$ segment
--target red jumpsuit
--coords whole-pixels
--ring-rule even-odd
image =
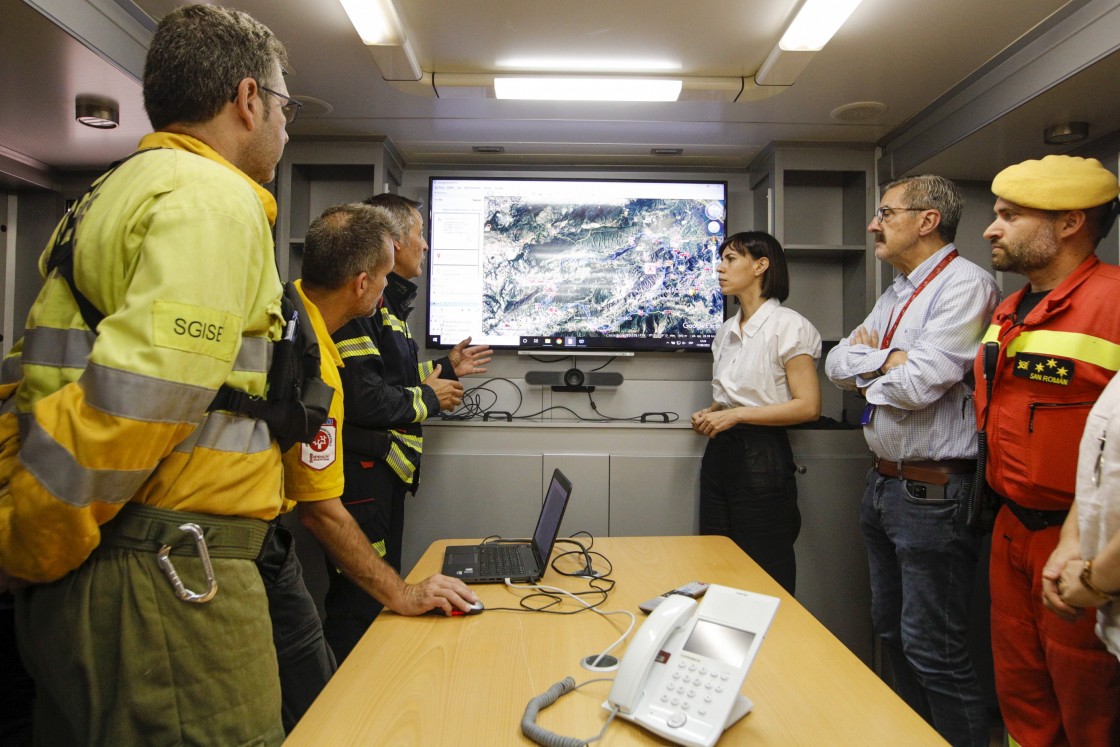
[[[999,341],[1000,353],[989,404],[982,369],[983,345],[976,361],[976,412],[988,435],[987,482],[994,491],[1025,508],[1047,511],[1068,510],[1073,501],[1079,441],[1090,408],[1120,366],[1120,268],[1101,263],[1094,254],[1081,264],[1020,321],[1015,311],[1027,288],[1011,295],[997,308],[984,342]],[[1070,624],[1044,608],[1041,599],[1041,571],[1059,539],[1060,524],[1031,532],[1005,505],[996,517],[991,554],[992,640],[997,693],[1008,734],[1023,747],[1058,745],[1120,745],[1120,664],[1095,636],[1092,611]]]

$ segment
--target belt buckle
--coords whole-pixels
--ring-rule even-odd
[[[218,588],[213,568],[202,529],[195,523],[186,523],[179,526],[180,530],[193,536],[205,574],[208,587],[204,592],[198,593],[186,588],[179,576],[170,559],[171,545],[163,545],[157,553],[157,560],[158,564],[171,583],[177,597],[182,601],[189,603],[201,604],[209,602],[216,594]]]

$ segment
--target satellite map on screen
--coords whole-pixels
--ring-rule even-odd
[[[723,203],[682,199],[631,199],[612,204],[536,204],[518,197],[490,196],[486,201],[482,248],[484,334],[498,334],[515,329],[540,334],[613,337],[714,334],[723,319],[722,302],[715,276],[715,255],[722,235]]]

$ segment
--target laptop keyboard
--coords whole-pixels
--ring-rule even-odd
[[[480,574],[485,577],[503,577],[511,575],[522,575],[524,571],[522,560],[522,549],[525,545],[488,544],[483,547],[479,557]]]

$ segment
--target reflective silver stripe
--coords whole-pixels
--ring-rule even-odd
[[[197,447],[230,453],[253,454],[268,450],[271,446],[272,440],[267,425],[264,421],[248,417],[238,416],[223,412],[210,412],[187,439],[176,446],[174,451],[187,454]]]
[[[257,337],[244,337],[234,364],[234,370],[243,372],[266,373],[270,365],[274,343],[265,338]]]
[[[23,358],[28,364],[75,368],[85,368],[97,335],[87,330],[40,327],[28,330],[25,335]],[[266,373],[270,365],[274,344],[265,338],[249,337],[243,339],[233,366],[234,371],[257,373]],[[8,377],[7,367],[15,364],[18,378],[19,356],[11,356],[4,361],[0,374]]]
[[[418,387],[410,387],[406,389],[412,394],[412,407],[414,411],[414,418],[412,422],[417,423],[422,422],[428,418],[428,410],[424,401],[423,394],[423,386]]]
[[[0,384],[9,384],[20,380],[22,376],[22,359],[20,354],[6,356],[0,366]]]
[[[123,471],[119,470],[93,470],[85,468],[78,464],[68,450],[52,438],[38,423],[32,421],[20,453],[24,467],[57,499],[72,506],[83,507],[94,501],[117,503],[126,501],[138,491],[150,474],[150,470]]]
[[[23,362],[28,364],[59,367],[82,368],[86,366],[96,336],[93,332],[86,330],[38,327],[26,330],[23,352]]]
[[[415,466],[404,453],[398,444],[393,443],[386,458],[388,464],[402,481],[407,484],[412,483],[415,470]]]
[[[147,422],[196,422],[215,396],[217,390],[169,381],[141,374],[91,364],[86,367],[79,381],[85,393],[86,401],[90,406],[112,415]]]

